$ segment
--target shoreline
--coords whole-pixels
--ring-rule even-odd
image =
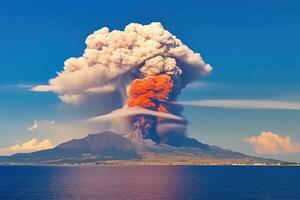
[[[300,167],[300,163],[294,164],[262,164],[258,165],[254,164],[99,164],[91,163],[71,164],[49,164],[29,163],[0,163],[0,167],[5,166],[39,166],[60,167],[89,167],[93,166],[98,167],[145,167],[156,167],[154,166],[161,167],[168,166],[168,167],[172,166],[177,167],[183,166],[187,167],[188,166],[195,167],[199,166],[199,167],[203,166],[212,167],[231,167],[229,166],[236,167]]]

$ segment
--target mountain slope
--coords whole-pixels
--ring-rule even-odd
[[[21,153],[8,156],[0,156],[0,163],[5,164],[13,163],[32,164],[63,164],[92,163],[115,164],[171,164],[233,164],[231,163],[240,164],[267,163],[278,163],[279,161],[269,159],[252,157],[244,154],[201,143],[195,139],[186,137],[182,138],[181,144],[177,146],[173,146],[162,144],[140,143],[132,143],[130,140],[112,132],[104,132],[97,134],[91,134],[84,138],[80,139],[76,139],[63,143],[52,149],[29,153]]]
[[[86,137],[82,139],[76,139],[63,143],[52,149],[46,150],[30,153],[23,153],[15,154],[11,156],[0,156],[0,162],[8,162],[41,163],[71,163],[92,162],[96,160],[100,160],[127,159],[135,159],[139,158],[134,145],[130,141],[123,137],[119,135],[115,134],[111,132],[104,132],[97,134],[91,134]]]

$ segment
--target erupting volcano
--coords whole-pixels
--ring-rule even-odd
[[[58,94],[60,99],[64,102],[77,105],[83,103],[96,96],[101,98],[110,94],[119,94],[120,99],[116,100],[114,95],[111,102],[113,109],[123,108],[125,113],[126,109],[137,108],[143,108],[143,113],[132,112],[124,122],[128,122],[127,126],[129,131],[128,138],[133,138],[137,140],[150,139],[157,143],[169,143],[177,138],[185,138],[186,120],[177,120],[173,117],[181,117],[182,108],[176,104],[172,104],[185,86],[193,81],[198,80],[203,76],[208,74],[212,69],[210,65],[205,63],[199,53],[195,53],[169,32],[159,23],[152,23],[148,25],[143,25],[134,23],[128,25],[123,31],[115,30],[110,32],[106,27],[94,32],[93,34],[87,37],[86,42],[87,47],[81,57],[77,58],[71,58],[65,61],[64,70],[55,77],[49,81],[49,85],[41,85],[32,89],[35,91],[52,91]],[[162,115],[159,113],[164,113],[169,115]]]
[[[130,89],[128,101],[128,107],[137,106],[142,107],[161,112],[168,112],[163,103],[169,101],[169,96],[173,87],[173,82],[170,76],[166,74],[151,76],[147,76],[141,79],[135,79],[131,85],[130,84]],[[133,131],[136,133],[138,137],[141,136],[145,139],[151,139],[157,142],[159,142],[158,138],[156,134],[155,125],[157,121],[156,117],[150,116],[135,116],[132,118],[133,126]]]

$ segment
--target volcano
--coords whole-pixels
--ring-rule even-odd
[[[69,163],[71,164],[76,163],[82,163],[93,162],[97,160],[125,159],[136,159],[140,157],[135,150],[135,145],[125,138],[119,135],[115,134],[111,132],[103,132],[99,134],[91,134],[84,138],[80,139],[74,139],[61,144],[52,149],[45,150],[29,153],[20,153],[9,156],[4,156],[0,157],[0,162],[32,163],[50,164]]]
[[[29,153],[20,153],[9,156],[0,156],[0,163],[3,164],[84,164],[116,164],[121,165],[125,164],[144,165],[161,165],[165,164],[172,165],[191,164],[195,165],[210,164],[243,164],[266,163],[273,164],[281,162],[279,161],[249,156],[244,154],[228,150],[215,146],[204,144],[192,138],[185,138],[180,144],[176,142],[176,146],[166,145],[167,144],[141,143],[134,143],[130,140],[118,134],[111,132],[104,132],[96,134],[91,134],[81,139],[74,139],[61,144],[52,149],[45,150]]]

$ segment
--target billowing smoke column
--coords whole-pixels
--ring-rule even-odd
[[[133,23],[130,24],[122,31],[115,30],[110,32],[106,27],[96,31],[86,39],[86,48],[82,57],[76,58],[71,58],[65,61],[64,70],[55,77],[49,81],[49,85],[41,85],[32,89],[35,91],[52,91],[58,94],[60,99],[66,103],[77,104],[83,103],[96,96],[99,97],[113,93],[118,93],[122,98],[119,104],[113,101],[110,103],[116,103],[115,108],[124,107],[142,107],[154,111],[163,112],[180,115],[181,109],[179,105],[170,104],[170,102],[175,100],[185,86],[195,80],[209,73],[212,69],[210,65],[206,64],[198,53],[195,53],[169,32],[165,30],[160,23],[152,23],[148,25],[144,25]],[[180,127],[184,126],[184,122],[177,122],[174,120],[168,120],[148,115],[137,115],[130,118],[133,136],[138,138],[151,139],[156,142],[163,142],[163,134],[167,132],[165,127],[176,127],[170,124],[179,124]],[[160,126],[164,124],[168,124],[168,126]]]
[[[132,83],[130,89],[128,101],[128,107],[137,106],[147,108],[151,110],[154,110],[162,112],[168,112],[163,103],[168,101],[171,92],[173,88],[173,82],[170,76],[166,74],[160,74],[156,75],[151,75],[141,79],[135,79]],[[135,116],[132,118],[133,124],[133,130],[137,135],[142,137],[145,139],[149,138],[159,143],[159,139],[156,133],[156,117],[150,116]]]

